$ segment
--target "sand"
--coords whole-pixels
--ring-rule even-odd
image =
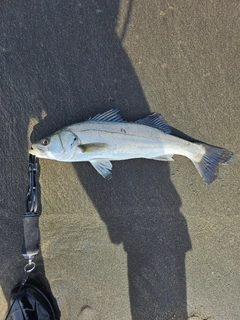
[[[0,315],[4,317],[11,288],[21,280],[25,263],[21,255],[22,237],[22,218],[25,212],[25,199],[28,182],[28,149],[31,143],[69,124],[85,120],[89,117],[112,108],[119,108],[123,117],[130,121],[136,120],[154,111],[160,112],[171,126],[196,139],[231,150],[238,154],[239,149],[240,97],[239,82],[239,1],[160,1],[156,0],[122,1],[21,1],[2,1],[0,17],[1,25],[1,110],[0,125],[2,129],[0,155],[1,176],[0,211],[1,270]],[[189,160],[179,156],[171,163],[146,160],[135,160],[113,163],[113,179],[106,181],[87,163],[74,164],[40,160],[41,205],[38,210],[40,214],[41,250],[36,259],[37,266],[30,278],[52,295],[62,319],[114,319],[118,320],[179,319],[195,318],[217,320],[234,320],[239,318],[240,257],[239,253],[240,201],[239,177],[240,167],[237,155],[229,164],[220,168],[219,177],[212,185],[206,186]]]

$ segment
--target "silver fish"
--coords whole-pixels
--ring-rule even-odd
[[[182,139],[171,134],[171,129],[162,116],[158,113],[154,113],[142,119],[129,123],[122,119],[118,110],[113,109],[89,119],[86,121],[68,126],[41,140],[33,144],[29,153],[41,158],[51,159],[59,161],[70,162],[89,161],[98,172],[106,179],[110,179],[111,175],[112,165],[110,161],[133,159],[134,158],[142,158],[166,161],[171,161],[174,154],[185,156],[191,160],[207,185],[216,179],[218,165],[226,162],[232,157],[233,153],[225,149],[198,142],[192,142]]]

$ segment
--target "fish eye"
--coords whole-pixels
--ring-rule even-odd
[[[41,142],[42,145],[46,146],[50,143],[49,139],[45,138],[46,139],[42,139]]]

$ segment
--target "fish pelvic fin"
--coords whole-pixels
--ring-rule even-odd
[[[90,162],[94,168],[98,171],[98,173],[102,175],[105,179],[110,180],[112,176],[111,169],[112,171],[112,164],[109,160],[101,159],[94,159],[96,160],[91,160]]]
[[[209,145],[201,143],[195,143],[201,145],[205,148],[205,153],[199,161],[194,160],[194,158],[191,159],[198,171],[200,175],[203,179],[207,185],[208,185],[214,181],[217,177],[219,166],[220,165],[225,163],[230,160],[233,155],[233,152],[229,151],[229,150]]]

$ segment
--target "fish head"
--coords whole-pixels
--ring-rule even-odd
[[[42,139],[32,144],[31,148],[29,151],[30,154],[34,155],[39,158],[51,159],[61,161],[69,161],[74,154],[76,149],[80,143],[78,138],[72,131],[67,129],[64,129],[57,132],[52,135]]]

